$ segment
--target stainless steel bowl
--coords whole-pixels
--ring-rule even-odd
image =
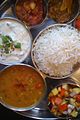
[[[44,71],[40,70],[38,65],[35,61],[34,54],[35,50],[34,52],[35,43],[39,40],[38,39],[43,33],[44,35],[44,32],[52,28],[56,28],[58,26],[63,27],[67,25],[68,24],[53,24],[55,25],[51,25],[41,31],[34,40],[33,43],[31,53],[32,60],[34,65],[38,71],[42,74],[44,78],[48,77],[54,79],[63,79],[69,77],[73,74],[74,74],[75,71],[79,69],[80,65],[78,62],[73,68],[72,72],[70,74],[63,76],[50,76],[50,75],[45,73]]]
[[[48,98],[52,90],[56,88],[66,84],[67,85],[72,85],[72,86],[80,88],[80,85],[76,82],[72,80],[66,80],[68,79],[65,80],[54,87],[52,88],[48,95]],[[52,115],[53,115],[58,118],[62,120],[74,120],[78,118],[80,114],[80,112],[76,118],[74,117],[69,116],[71,115],[60,115],[62,116],[56,115],[52,112],[51,111],[49,108],[49,105],[48,106],[48,108]],[[49,103],[49,99],[48,101],[48,105]],[[62,97],[62,99],[63,99],[63,98]],[[64,100],[65,100],[65,99],[64,98]]]
[[[42,21],[41,22],[41,23],[34,25],[29,26],[26,22],[21,20],[21,21],[31,29],[32,28],[36,28],[43,24],[44,22],[47,18],[47,1],[45,0],[43,0],[44,6],[44,17]],[[14,6],[12,8],[14,14],[16,18],[20,20],[20,19],[16,14],[16,6],[20,0],[16,0],[16,2]]]
[[[17,107],[6,102],[5,103],[5,99],[4,101],[0,95],[0,103],[7,108],[9,108],[10,109],[18,112],[19,111],[25,111],[30,110],[38,105],[42,100],[44,98],[46,94],[47,87],[46,82],[43,78],[35,68],[29,65],[21,64],[14,64],[16,65],[11,65],[6,67],[2,70],[0,72],[0,77],[2,73],[3,74],[4,74],[5,77],[4,71],[5,72],[10,69],[12,70],[14,66],[18,71],[17,67],[18,69],[19,67],[23,70],[24,67],[26,67],[26,69],[31,69],[32,70],[40,76],[40,79],[41,77],[44,85],[43,86],[43,90],[44,90],[40,98],[29,106],[21,107]],[[16,74],[14,70],[13,75]],[[22,99],[24,99],[24,96],[22,96]],[[15,93],[15,88],[14,90],[14,95]],[[23,73],[21,74],[24,74],[24,70]],[[10,73],[6,74],[9,75],[9,74]],[[25,71],[26,71],[26,70],[25,69]],[[19,79],[19,76],[18,77]],[[17,81],[17,78],[16,79]],[[24,77],[24,79],[25,79],[25,78]],[[31,84],[31,83],[30,82],[30,84]],[[12,87],[12,89],[13,89],[13,88]],[[36,91],[35,90],[35,92],[36,92]],[[25,94],[26,94],[26,93],[25,92]],[[9,96],[10,96],[10,95],[9,94]],[[16,99],[16,98],[15,97],[15,99]],[[32,99],[32,98],[31,97],[31,99]],[[17,102],[17,104],[18,104],[18,103]]]
[[[5,65],[11,65],[16,63],[20,63],[23,62],[29,55],[30,54],[31,48],[32,47],[32,36],[31,33],[27,26],[24,25],[22,22],[15,18],[12,18],[12,17],[5,17],[5,18],[2,18],[0,19],[0,24],[2,24],[2,21],[4,24],[3,25],[5,27],[5,23],[8,23],[11,22],[11,23],[18,23],[18,25],[21,25],[24,31],[25,30],[26,38],[27,38],[27,34],[29,38],[29,42],[28,43],[29,43],[28,49],[26,48],[26,51],[24,55],[22,55],[22,57],[18,61],[14,60],[14,62],[11,61],[11,62],[8,62],[8,61],[7,62],[3,62],[3,60],[2,61],[0,60],[0,63]],[[11,31],[13,31],[13,35],[11,34],[12,36],[15,36],[16,33],[15,33],[15,31],[13,30],[13,28],[8,25],[8,26],[10,30],[10,32],[7,33],[7,31],[6,32],[3,32],[0,30],[0,33],[4,34],[5,33],[5,35],[7,35],[10,34]],[[16,37],[16,40],[17,40],[17,37]],[[17,30],[19,30],[19,28]],[[17,36],[17,35],[16,35]],[[23,36],[24,37],[24,36]],[[1,58],[0,59],[1,59]]]
[[[62,23],[64,24],[65,23],[69,24],[72,23],[79,14],[80,10],[80,1],[78,0],[73,0],[73,6],[72,10],[73,8],[71,16],[69,20],[65,22]],[[48,9],[49,7],[49,1],[51,0],[48,0]],[[60,23],[58,22],[56,22],[58,21],[53,19],[56,23]],[[48,16],[50,19],[49,14],[49,9],[48,12]],[[52,19],[52,18],[51,17],[51,19]]]

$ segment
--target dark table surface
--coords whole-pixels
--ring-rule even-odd
[[[13,111],[6,108],[1,105],[0,106],[0,118],[4,119],[3,120],[7,119],[5,120],[12,120],[10,119],[19,120],[35,120],[33,119],[22,116],[18,114]]]

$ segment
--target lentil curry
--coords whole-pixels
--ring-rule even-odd
[[[29,66],[19,65],[15,65],[10,67],[9,67],[0,73],[0,99],[3,99],[1,100],[5,102],[3,103],[6,103],[12,106],[17,107],[27,107],[32,106],[32,105],[37,103],[41,98],[42,97],[44,92],[45,86],[43,79],[39,74],[39,73],[30,67]]]

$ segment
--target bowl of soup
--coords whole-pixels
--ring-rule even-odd
[[[17,111],[22,111],[29,110],[33,108],[37,105],[39,104],[39,103],[43,98],[45,94],[46,90],[46,84],[44,80],[40,74],[31,66],[22,64],[18,64],[20,65],[14,65],[7,67],[3,70],[0,73],[0,103],[4,106],[10,109]]]

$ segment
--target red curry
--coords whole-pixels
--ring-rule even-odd
[[[16,11],[16,14],[18,18],[26,23],[27,23],[27,25],[31,26],[36,25],[42,22],[44,18],[45,14],[44,16],[44,5],[43,0],[18,0],[18,1],[16,5],[16,9],[15,7]]]

